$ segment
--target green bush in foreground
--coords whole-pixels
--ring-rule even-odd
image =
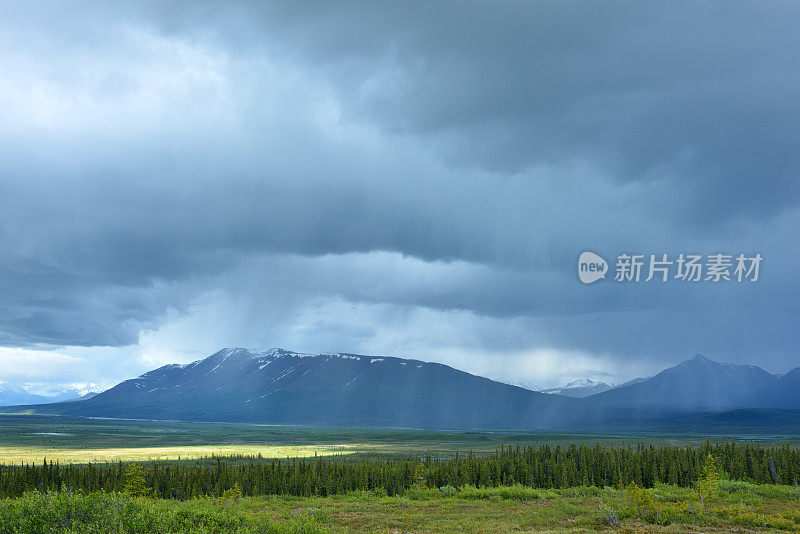
[[[223,505],[215,504],[210,500],[199,500],[174,508],[167,502],[119,494],[95,493],[84,495],[78,494],[29,492],[21,498],[0,501],[0,534],[87,533],[208,533],[322,534],[328,531],[316,522],[313,517],[299,516],[285,522],[269,523],[265,520],[247,516]]]

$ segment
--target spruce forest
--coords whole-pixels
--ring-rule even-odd
[[[710,454],[722,477],[758,484],[775,484],[795,486],[800,482],[800,449],[787,445],[766,447],[756,444],[708,444],[698,447],[658,446],[642,444],[635,446],[575,446],[504,447],[487,456],[470,454],[444,458],[432,456],[400,459],[351,459],[341,456],[278,460],[247,456],[218,457],[193,461],[61,465],[45,459],[40,463],[3,466],[0,470],[0,497],[18,497],[29,491],[50,492],[114,492],[130,490],[132,478],[137,488],[134,492],[145,496],[183,500],[203,496],[221,497],[233,489],[245,496],[273,495],[316,496],[338,495],[360,490],[376,491],[389,496],[401,494],[414,487],[493,487],[521,485],[533,488],[558,489],[581,486],[623,487],[632,483],[647,489],[660,483],[692,488],[701,478]]]

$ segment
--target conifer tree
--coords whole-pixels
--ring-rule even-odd
[[[127,469],[125,473],[125,485],[123,491],[127,494],[136,497],[141,497],[148,496],[152,493],[152,488],[148,487],[145,480],[143,466],[137,463],[132,463]]]
[[[701,477],[699,481],[699,498],[704,512],[711,510],[716,497],[719,491],[719,479],[715,459],[713,455],[709,453],[704,464]]]

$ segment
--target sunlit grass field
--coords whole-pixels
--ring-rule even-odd
[[[292,446],[273,446],[241,445],[219,446],[209,445],[205,446],[131,447],[91,449],[65,449],[53,447],[0,447],[0,456],[4,464],[15,464],[39,462],[44,458],[62,463],[97,463],[104,462],[196,459],[217,456],[255,456],[260,455],[266,458],[303,458],[331,454],[350,454],[356,451],[366,451],[368,447],[328,445],[302,447]]]

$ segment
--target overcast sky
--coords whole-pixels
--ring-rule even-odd
[[[800,5],[795,2],[348,2],[219,3],[1,2],[0,6],[0,381],[111,384],[165,363],[193,361],[226,346],[390,355],[436,361],[489,377],[547,386],[586,376],[614,381],[650,374],[699,353],[717,361],[756,364],[778,374],[800,365],[800,98]],[[577,279],[577,258],[584,249],[598,252],[613,265],[620,253],[762,254],[758,282],[615,282],[611,277],[586,286]]]

